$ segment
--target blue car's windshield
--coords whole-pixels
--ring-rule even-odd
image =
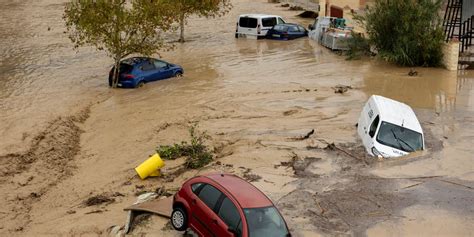
[[[287,229],[286,225],[283,219],[275,207],[271,206],[272,207],[256,208],[251,208],[243,209],[246,217],[248,227],[249,237],[286,237],[289,233]]]
[[[290,28],[289,26],[289,31],[292,32],[298,32],[299,30],[297,26],[291,26]]]
[[[283,25],[276,25],[275,27],[274,25],[274,30],[279,31],[288,31],[288,27]]]
[[[423,149],[423,141],[422,134],[406,128],[393,124],[383,121],[380,126],[380,128],[377,137],[377,141],[382,144],[407,152],[411,152]]]

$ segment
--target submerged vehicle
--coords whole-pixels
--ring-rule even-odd
[[[370,155],[383,157],[386,158],[403,156],[409,153],[425,149],[424,136],[421,126],[413,110],[408,105],[382,96],[372,95],[366,103],[360,115],[358,123],[357,131],[367,151]]]
[[[260,39],[264,38],[267,34],[268,30],[269,30],[274,26],[278,24],[284,24],[285,22],[281,17],[276,15],[256,14],[245,14],[239,16],[236,26],[235,38],[249,38]]]
[[[310,31],[308,34],[309,38],[316,41],[322,45],[332,50],[348,50],[349,48],[348,42],[351,37],[352,39],[352,28],[346,26],[346,21],[344,18],[326,17],[317,17],[314,23],[309,25],[308,27]]]
[[[118,87],[127,88],[135,88],[143,86],[146,83],[153,81],[165,79],[173,77],[180,77],[183,75],[184,71],[182,67],[178,65],[169,63],[165,61],[147,57],[133,57],[131,58],[125,59],[120,62]],[[115,67],[112,67],[109,74],[109,86],[112,86],[112,80],[113,72]]]
[[[266,36],[268,39],[272,39],[289,40],[307,36],[308,32],[303,26],[296,24],[290,23],[286,23],[284,24],[280,24],[273,26],[273,28],[268,31]]]
[[[264,236],[273,237],[292,237],[285,221],[278,210],[266,195],[250,183],[234,175],[225,173],[219,174],[215,173],[205,175],[197,176],[186,181],[175,195],[173,199],[173,210],[171,216],[171,223],[174,229],[181,231],[191,228],[195,233],[202,237],[214,236],[223,237],[260,237]]]

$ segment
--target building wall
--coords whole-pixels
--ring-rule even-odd
[[[345,8],[355,9],[359,9],[360,5],[360,0],[328,0],[326,1],[327,7],[327,15],[330,16],[334,13],[331,12],[331,8],[334,7],[342,10]]]
[[[472,0],[463,0],[463,6],[462,15],[463,21],[464,21],[474,15],[474,1]]]

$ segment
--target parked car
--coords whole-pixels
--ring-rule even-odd
[[[183,231],[190,227],[197,234],[202,237],[214,236],[219,237],[260,237],[264,236],[273,237],[291,237],[286,223],[278,210],[269,198],[254,186],[246,181],[234,175],[226,174],[209,174],[195,177],[190,179],[183,184],[181,189],[175,194],[173,204],[173,210],[171,216],[171,224],[176,230]]]
[[[267,31],[271,29],[274,26],[278,24],[284,24],[285,22],[281,17],[276,15],[254,14],[245,14],[239,16],[236,26],[236,30],[235,37],[237,38],[241,37],[242,38],[252,38],[261,39],[266,37]]]
[[[178,65],[169,63],[165,61],[147,57],[133,57],[121,61],[120,63],[119,76],[118,87],[129,88],[135,88],[140,87],[149,82],[174,77],[180,77],[183,75],[184,71],[182,67]],[[112,86],[112,79],[115,66],[110,70],[109,77],[109,85]]]
[[[397,157],[406,155],[410,152],[422,150],[425,148],[423,131],[419,122],[413,110],[408,105],[391,99],[376,95],[372,95],[364,106],[359,118],[357,131],[368,153],[373,156],[390,157]]]
[[[284,23],[286,24],[279,24],[272,27],[267,33],[266,37],[270,39],[274,39],[289,40],[307,36],[308,32],[303,26],[296,24],[288,23]]]

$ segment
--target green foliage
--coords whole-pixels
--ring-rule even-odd
[[[196,15],[206,17],[217,17],[222,16],[229,12],[232,7],[230,0],[160,0],[167,4],[171,5],[172,9],[177,13],[177,21],[179,22],[180,34],[180,42],[184,42],[184,28],[187,23],[187,18],[191,15]]]
[[[350,60],[359,59],[364,56],[368,56],[371,54],[369,41],[365,38],[364,39],[363,35],[352,32],[351,35],[353,36],[349,39],[348,43],[349,49],[346,53],[347,58],[345,59]]]
[[[442,0],[376,0],[374,6],[368,9],[365,15],[360,15],[355,17],[356,20],[364,25],[368,35],[370,43],[374,45],[380,56],[385,59],[403,66],[439,66],[442,59],[442,55],[443,31],[439,14],[442,2]]]
[[[92,46],[102,51],[105,51],[109,57],[113,58],[116,70],[114,74],[113,87],[116,87],[118,80],[118,67],[120,60],[127,56],[132,54],[151,55],[162,49],[169,49],[172,45],[165,44],[161,37],[161,33],[172,28],[173,19],[173,14],[167,4],[156,1],[144,0],[72,0],[66,4],[63,18],[65,22],[68,35],[76,48],[83,46]]]
[[[162,158],[166,160],[173,160],[186,155],[187,153],[188,155],[188,145],[185,141],[180,144],[168,145],[160,145],[157,149],[157,151],[161,158]]]
[[[195,169],[200,168],[208,164],[213,160],[213,156],[205,144],[204,144],[208,137],[205,132],[200,132],[197,130],[198,124],[194,123],[189,126],[190,142],[184,141],[178,144],[170,145],[161,145],[157,148],[157,152],[163,159],[168,160],[173,160],[183,156],[187,158],[184,165],[186,168]]]

